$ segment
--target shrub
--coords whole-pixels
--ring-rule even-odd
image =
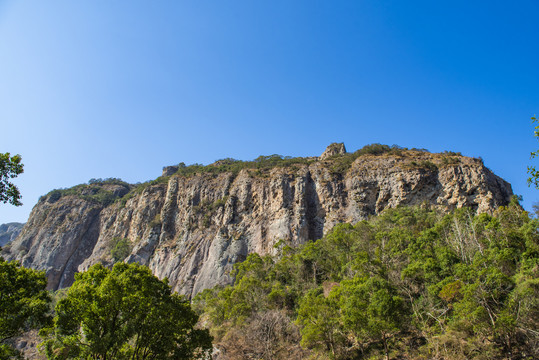
[[[444,156],[441,160],[442,165],[448,166],[451,165],[455,165],[460,163],[460,159],[458,157]]]
[[[132,186],[118,178],[108,178],[106,179],[90,179],[88,184],[80,184],[70,188],[64,189],[55,189],[40,198],[40,201],[46,200],[51,203],[53,203],[66,196],[75,196],[81,199],[105,206],[107,206],[123,196],[114,193],[114,192],[107,190],[107,185],[119,185],[128,189]]]
[[[426,169],[430,170],[431,171],[436,171],[438,170],[438,166],[432,162],[428,160],[423,160],[418,162],[414,161],[411,161],[409,165],[410,165],[411,168]]]
[[[304,164],[307,165],[315,161],[313,158],[293,157],[274,154],[266,156],[262,155],[251,161],[245,161],[228,158],[218,160],[212,164],[204,166],[204,165],[195,163],[187,166],[183,163],[179,163],[177,172],[174,174],[187,177],[198,174],[211,174],[230,173],[237,174],[244,169],[256,169],[260,171],[269,170],[273,168],[280,167],[288,168],[294,165]]]
[[[160,214],[156,214],[152,221],[149,223],[149,227],[152,228],[161,225],[161,219]]]
[[[112,240],[110,253],[114,261],[114,263],[122,261],[131,253],[132,248],[131,244],[128,239],[124,238],[114,237]]]
[[[390,153],[399,156],[401,156],[407,149],[401,147],[397,145],[390,146],[377,143],[366,145],[353,153],[349,153],[341,155],[336,155],[328,159],[328,163],[330,164],[330,172],[336,175],[339,174],[343,174],[348,171],[354,161],[361,156],[367,155],[371,155],[378,156],[386,153]]]

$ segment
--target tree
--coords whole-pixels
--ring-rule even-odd
[[[304,346],[327,352],[334,358],[340,351],[341,346],[345,341],[340,320],[340,314],[338,300],[339,292],[331,292],[326,299],[321,288],[310,289],[300,301],[296,323],[300,326],[302,336],[301,345]]]
[[[211,338],[207,330],[194,329],[199,318],[192,309],[189,302],[179,295],[172,292],[166,280],[161,281],[154,276],[148,268],[137,264],[116,263],[111,271],[98,264],[92,266],[87,272],[77,274],[75,282],[68,291],[66,297],[58,302],[53,326],[40,332],[45,339],[41,347],[49,359],[166,359],[189,359],[204,358],[211,349]]]
[[[356,276],[355,278],[343,282],[342,287],[342,308],[343,320],[345,327],[351,330],[360,343],[381,340],[384,347],[386,359],[389,360],[389,339],[396,333],[401,330],[407,314],[403,300],[398,294],[397,290],[386,280],[378,276],[368,277]]]
[[[537,170],[535,166],[528,166],[528,174],[530,174],[530,176],[527,180],[528,184],[528,186],[534,185],[538,190],[539,188],[539,170]],[[539,121],[534,115],[531,119],[533,124],[534,123],[538,123],[534,128],[534,137],[539,141]],[[539,156],[539,150],[530,153],[530,157],[531,159],[535,158]]]
[[[13,205],[18,206],[23,205],[20,201],[21,197],[20,193],[17,187],[12,183],[9,180],[16,177],[23,172],[23,165],[21,162],[21,156],[19,155],[10,156],[10,153],[0,153],[0,202],[6,203],[8,202]]]
[[[13,339],[29,329],[38,328],[49,323],[50,317],[48,316],[50,297],[46,289],[47,281],[44,272],[40,272],[22,267],[16,262],[8,262],[0,257],[0,359],[4,359],[12,356],[17,356],[17,351],[8,344],[9,340]]]

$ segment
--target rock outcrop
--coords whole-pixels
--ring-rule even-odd
[[[119,240],[127,239],[131,250],[120,257],[125,261],[147,264],[159,278],[167,277],[174,290],[189,296],[214,285],[229,283],[231,267],[252,252],[264,254],[275,252],[275,243],[282,241],[293,246],[322,236],[337,223],[358,221],[400,205],[429,205],[445,211],[461,207],[470,207],[479,212],[491,212],[499,206],[507,204],[512,196],[511,186],[484,166],[481,160],[461,156],[397,149],[378,154],[344,154],[344,145],[326,157],[284,162],[282,166],[263,168],[256,164],[232,171],[206,167],[204,171],[171,174],[172,170],[165,171],[166,176],[149,183],[131,187],[128,194],[117,193],[115,202],[102,203],[90,197],[69,193],[60,196],[49,194],[41,198],[19,236],[3,253],[4,258],[20,260],[24,266],[46,270],[51,290],[71,285],[76,271],[83,271],[96,262],[112,265],[114,261],[111,251]]]
[[[344,143],[331,143],[322,154],[320,157],[321,161],[332,157],[338,155],[343,155],[347,153],[346,150]]]
[[[0,246],[3,246],[15,239],[19,234],[24,224],[15,222],[11,222],[13,223],[0,224]]]

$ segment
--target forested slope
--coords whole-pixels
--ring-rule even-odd
[[[339,224],[323,238],[294,248],[277,244],[279,256],[251,254],[245,262],[235,265],[235,281],[233,285],[205,290],[195,298],[195,306],[202,315],[204,325],[210,327],[219,350],[218,359],[482,359],[522,359],[539,358],[539,220],[530,218],[515,199],[508,207],[501,207],[491,215],[474,213],[469,209],[459,209],[447,215],[427,208],[407,207],[386,210],[381,215],[355,224]]]

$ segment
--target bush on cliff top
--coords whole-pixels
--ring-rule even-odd
[[[127,193],[127,191],[116,193],[107,189],[112,185],[118,185],[123,187],[127,190],[131,188],[131,185],[117,178],[109,178],[105,179],[90,179],[88,184],[80,184],[70,188],[64,189],[56,189],[41,197],[39,201],[47,200],[52,203],[57,201],[61,198],[67,196],[75,196],[85,200],[105,206],[112,204],[116,199],[121,198],[123,194]]]

